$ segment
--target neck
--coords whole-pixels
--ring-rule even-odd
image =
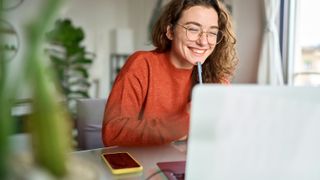
[[[194,65],[185,60],[178,57],[173,53],[171,52],[169,52],[169,57],[170,61],[173,65],[175,68],[180,69],[191,69],[195,66]]]

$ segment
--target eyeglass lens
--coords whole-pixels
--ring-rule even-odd
[[[221,42],[222,38],[222,32],[219,30],[213,30],[205,32],[202,29],[198,28],[194,28],[186,27],[185,30],[186,28],[187,38],[191,41],[195,41],[202,37],[201,36],[205,34],[208,42],[210,44],[217,44]]]

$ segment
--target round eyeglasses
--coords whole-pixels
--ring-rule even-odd
[[[182,27],[186,30],[186,35],[188,40],[193,41],[197,41],[205,32],[208,43],[208,44],[213,45],[219,44],[222,41],[223,37],[223,32],[218,29],[213,29],[206,32],[200,27],[196,26],[185,26],[177,23],[177,25],[181,26]]]

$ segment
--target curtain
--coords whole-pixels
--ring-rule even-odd
[[[283,85],[284,83],[283,76],[283,72],[280,52],[279,35],[276,24],[276,18],[279,11],[280,4],[280,0],[264,0],[265,10],[265,23],[263,39],[258,70],[258,84],[279,85]]]

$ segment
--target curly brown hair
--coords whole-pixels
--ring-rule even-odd
[[[191,7],[196,6],[213,7],[211,8],[215,9],[218,15],[218,21],[219,29],[223,34],[223,38],[221,42],[217,44],[213,52],[208,57],[202,66],[202,70],[203,82],[208,83],[221,83],[229,79],[234,75],[235,67],[238,61],[236,54],[235,46],[236,42],[235,35],[232,29],[231,19],[229,13],[226,9],[224,5],[217,0],[173,0],[164,7],[161,15],[157,21],[153,28],[152,35],[152,42],[158,52],[165,52],[171,50],[171,41],[166,37],[167,27],[170,26],[174,27],[180,18],[183,11]],[[192,86],[198,83],[196,67],[195,69],[194,67],[192,75]]]

